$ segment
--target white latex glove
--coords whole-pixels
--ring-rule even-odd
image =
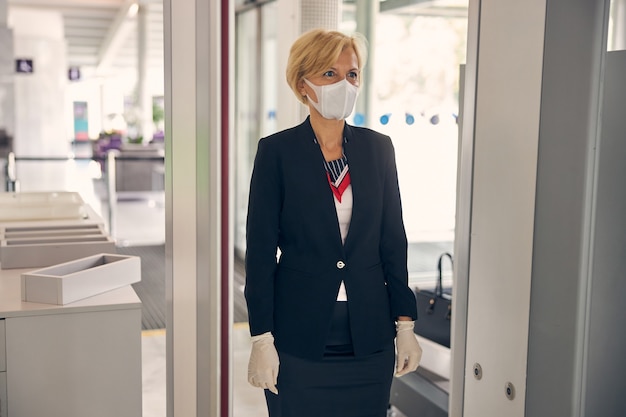
[[[279,367],[279,357],[274,345],[274,340],[273,335],[269,332],[252,337],[252,347],[248,367],[248,381],[251,385],[269,390],[275,394],[279,394],[276,386],[277,382]]]
[[[414,334],[414,321],[396,321],[396,347],[397,351],[396,366],[396,376],[401,376],[416,370],[421,360],[422,354],[422,350]]]

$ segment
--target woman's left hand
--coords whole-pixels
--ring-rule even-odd
[[[421,360],[422,354],[422,350],[416,338],[413,330],[414,326],[414,321],[398,321],[396,325],[396,347],[397,351],[396,366],[396,376],[401,376],[416,370]]]

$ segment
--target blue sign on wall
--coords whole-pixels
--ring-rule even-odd
[[[16,72],[19,73],[33,73],[34,71],[33,60],[31,59],[17,59],[15,60],[16,64]]]

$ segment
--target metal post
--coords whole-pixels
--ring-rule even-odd
[[[119,154],[119,151],[115,149],[107,150],[106,167],[106,179],[108,203],[108,227],[109,235],[114,238],[114,228],[116,216],[117,197],[116,188],[116,159]]]
[[[5,177],[6,175],[5,184],[5,191],[10,192],[15,192],[19,191],[19,183],[16,177],[16,168],[15,155],[12,151],[8,155],[5,170]]]

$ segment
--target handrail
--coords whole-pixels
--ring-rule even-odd
[[[16,163],[20,161],[37,161],[64,162],[73,160],[80,161],[98,161],[104,164],[107,195],[108,211],[108,230],[110,235],[114,237],[114,231],[116,216],[117,190],[116,189],[116,165],[118,161],[164,161],[164,155],[138,156],[123,156],[119,150],[115,149],[109,149],[104,156],[78,157],[72,155],[64,156],[16,156],[13,152],[9,152],[5,169],[6,182],[5,187],[5,191],[10,192],[15,192],[19,191],[19,182],[17,179],[17,174]]]
[[[119,151],[112,149],[107,151],[106,156],[106,179],[108,203],[108,210],[109,232],[110,236],[115,236],[114,232],[116,217],[117,190],[116,189],[116,161],[119,155]]]
[[[60,162],[73,160],[82,161],[106,161],[109,156],[76,157],[74,156],[59,157],[27,156],[20,156],[18,157],[13,155],[14,161],[60,161]],[[164,161],[165,157],[160,155],[158,156],[117,156],[116,159],[123,161]]]

